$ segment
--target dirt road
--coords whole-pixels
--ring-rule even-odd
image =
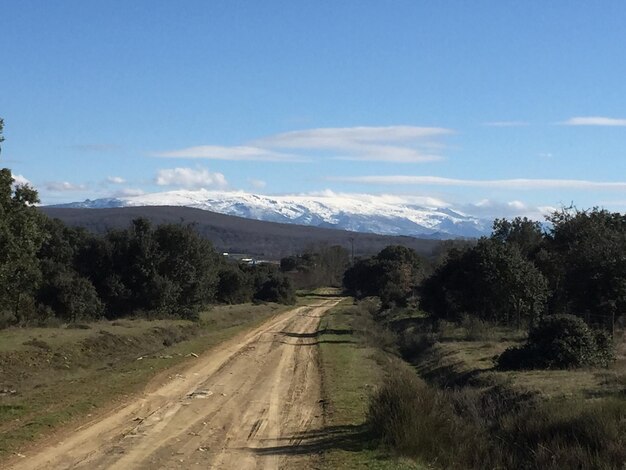
[[[137,400],[65,436],[62,441],[44,448],[15,462],[14,469],[114,468],[119,469],[171,469],[190,468],[245,469],[309,468],[314,465],[315,456],[291,455],[286,449],[299,443],[298,434],[322,427],[320,378],[317,361],[316,332],[321,317],[338,300],[320,300],[315,305],[297,308],[277,316],[254,330],[239,336],[200,356],[187,370],[170,378]]]

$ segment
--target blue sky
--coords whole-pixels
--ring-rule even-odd
[[[491,215],[537,214],[546,208],[574,202],[579,208],[601,205],[615,211],[626,209],[626,1],[551,1],[315,1],[111,1],[69,0],[59,1],[0,1],[0,40],[3,45],[0,79],[0,115],[5,121],[5,138],[0,163],[33,183],[46,203],[183,188],[227,189],[278,194],[317,192],[392,194],[423,197]]]

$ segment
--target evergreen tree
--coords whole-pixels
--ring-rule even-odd
[[[23,321],[27,309],[33,310],[33,295],[41,277],[37,253],[46,236],[42,227],[44,218],[34,205],[40,201],[37,192],[28,185],[16,185],[10,169],[5,168],[0,170],[0,310],[14,322],[18,323]],[[0,143],[4,140],[2,136],[3,123],[0,119]]]

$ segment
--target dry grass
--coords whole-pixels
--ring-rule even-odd
[[[35,328],[11,329],[0,332],[0,456],[24,447],[27,443],[57,429],[62,425],[78,421],[98,412],[102,407],[127,399],[127,395],[139,391],[160,372],[194,359],[187,356],[193,352],[198,354],[248,328],[290,307],[270,304],[256,306],[248,304],[216,307],[203,313],[199,322],[176,320],[123,320],[91,323],[87,329],[67,328]]]
[[[596,368],[568,370],[500,371],[494,368],[495,358],[507,348],[524,340],[518,331],[497,328],[483,336],[483,325],[478,325],[478,335],[467,335],[473,326],[465,324],[440,323],[434,329],[426,322],[421,325],[412,325],[399,334],[401,353],[414,364],[416,370],[399,367],[393,371],[370,405],[370,420],[383,442],[402,454],[417,457],[445,468],[563,468],[618,469],[626,462],[626,348],[623,342],[617,344],[617,361],[608,369]]]
[[[370,423],[383,443],[401,454],[419,458],[443,468],[474,469],[535,469],[620,469],[626,460],[626,402],[617,399],[605,400],[592,403],[581,401],[538,401],[530,397],[517,394],[507,387],[496,386],[485,390],[472,388],[452,389],[439,389],[429,386],[406,367],[399,367],[392,371],[371,402],[369,414]]]
[[[428,380],[441,386],[460,385],[487,385],[496,380],[505,381],[519,391],[536,393],[547,399],[558,398],[592,399],[611,396],[623,396],[626,382],[626,360],[624,356],[624,348],[620,345],[616,362],[606,369],[593,368],[565,370],[495,371],[495,358],[510,346],[519,343],[510,340],[498,341],[467,341],[463,339],[453,340],[449,338],[442,342],[431,341],[424,344],[418,354],[411,358],[420,374]],[[414,333],[413,338],[420,338],[419,333]]]

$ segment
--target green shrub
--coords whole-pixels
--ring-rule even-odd
[[[571,315],[554,315],[542,318],[535,327],[530,328],[527,343],[519,347],[508,348],[498,359],[498,366],[503,369],[515,369],[554,368],[559,369],[574,368],[586,366],[607,366],[613,356],[612,349],[612,342],[607,333],[592,331],[581,318]]]

